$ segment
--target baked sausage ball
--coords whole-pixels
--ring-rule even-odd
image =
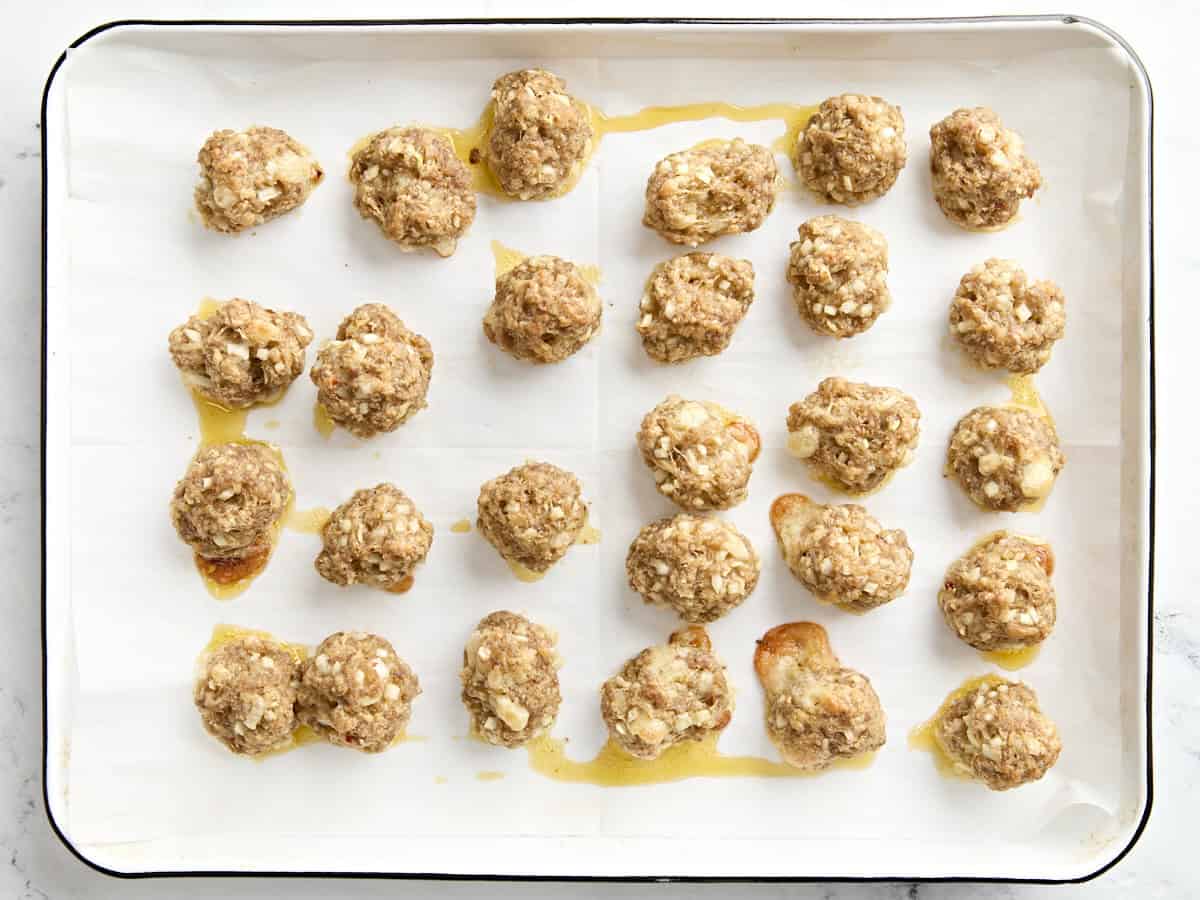
[[[510,270],[496,278],[494,299],[483,319],[483,330],[489,341],[515,358],[536,363],[559,363],[580,350],[601,328],[602,303],[594,287],[574,263],[554,256],[545,255],[526,258]]]
[[[715,621],[745,601],[757,584],[761,568],[760,560],[748,538],[729,522],[681,513],[655,522],[642,528],[628,550],[626,569],[629,584],[645,601],[671,607],[686,622],[697,624]]]
[[[906,163],[907,151],[904,135],[904,120],[899,109],[881,98],[854,94],[844,94],[826,99],[800,133],[794,157],[795,167],[806,187],[828,202],[856,205],[883,196],[892,186]]]
[[[531,461],[485,483],[479,492],[477,527],[483,536],[506,561],[538,574],[544,573],[567,553],[587,523],[588,509],[582,498],[580,481],[573,474],[549,463]]]
[[[898,469],[912,461],[918,441],[920,414],[918,407],[910,396],[894,388],[872,386],[833,377],[822,380],[816,391],[790,407],[787,420],[789,452],[806,462],[817,478],[847,493],[862,494],[878,488]]]
[[[183,477],[176,485],[170,507],[171,520],[179,535],[199,556],[212,560],[243,559],[268,552],[273,528],[280,519],[292,497],[292,487],[274,451],[265,444],[233,442],[203,447],[191,461]]]
[[[250,300],[235,298],[219,305],[211,315],[190,317],[186,323],[172,330],[168,340],[169,351],[186,384],[208,399],[227,408],[243,408],[277,399],[304,370],[305,352],[314,335],[304,317],[298,314],[267,309]]]
[[[730,508],[746,499],[752,467],[761,447],[760,435],[751,423],[715,403],[687,400],[675,395],[670,395],[644,417],[636,439],[645,463],[652,471],[658,491],[686,510],[717,510]]]
[[[798,240],[791,244],[787,276],[799,314],[814,332],[839,338],[850,337],[868,330],[892,302],[887,284],[888,258],[888,243],[881,233],[867,225],[832,215],[825,215],[808,220],[800,226]]]
[[[649,647],[627,662],[618,674],[606,681],[601,688],[601,712],[612,742],[632,757],[650,760],[657,758],[672,746],[687,741],[698,741],[725,728],[731,719],[734,707],[733,692],[726,678],[725,667],[713,652],[707,633],[700,626],[690,626],[671,635],[667,645]]]
[[[786,763],[804,771],[820,771],[840,759],[851,758],[880,749],[886,741],[886,717],[869,679],[857,671],[842,666],[830,646],[825,628],[810,622],[794,622],[771,628],[757,644],[753,662],[765,694],[767,733]]]
[[[935,717],[933,732],[938,746],[959,773],[983,783],[992,790],[1006,790],[1040,779],[1058,759],[1062,746],[1056,726],[1040,709],[1035,692],[1023,683],[1008,681],[997,676],[986,676],[973,685],[949,698]]]
[[[907,589],[914,555],[903,529],[887,530],[860,505],[824,505],[815,503],[804,495],[789,494],[777,498],[770,509],[770,519],[784,559],[793,575],[821,601],[852,612],[863,613],[896,599]]]
[[[301,722],[332,744],[369,753],[383,752],[403,736],[410,718],[412,702],[421,692],[417,677],[385,638],[377,635],[357,632],[337,632],[323,639],[311,658],[303,663],[297,698],[297,716]]]
[[[425,406],[434,359],[430,344],[424,337],[409,330],[389,308],[381,304],[365,304],[354,310],[340,325],[336,340],[323,346],[309,375],[318,389],[318,400],[333,421],[360,438],[369,438],[381,433],[394,431]]]
[[[640,304],[640,315],[637,327],[646,353],[655,360],[667,363],[681,362],[701,356],[716,356],[728,347],[737,328],[754,299],[754,270],[751,262],[717,254],[692,252],[658,264],[651,275]]]
[[[462,700],[470,715],[472,733],[489,743],[510,748],[520,746],[550,730],[556,718],[561,701],[557,670],[562,664],[556,650],[557,637],[554,632],[513,612],[497,610],[483,618],[469,637],[465,647],[461,673]]]
[[[294,707],[298,680],[296,659],[284,646],[272,640],[252,635],[234,638],[200,658],[194,692],[194,701],[205,729],[235,753],[252,756],[279,749],[290,744],[295,723]]]
[[[930,131],[932,180],[934,196],[946,217],[955,224],[970,230],[990,230],[1004,227],[1016,217],[1021,199],[1032,197],[1042,182],[1038,166],[1026,156],[1022,139],[1017,133],[1004,127],[996,113],[985,107],[959,109],[933,126]]]
[[[1030,374],[1038,371],[1050,358],[1054,343],[1063,337],[1065,330],[1065,298],[1057,285],[1049,281],[1029,282],[1025,273],[1014,261],[991,258],[971,269],[961,280],[950,307],[949,318],[950,332],[968,354],[981,366],[991,369],[1001,368],[1017,374]]]
[[[952,435],[947,452],[947,474],[953,475],[971,500],[986,510],[1014,512],[1028,507],[1048,496],[1065,461],[1054,426],[1044,419],[1023,408],[981,406],[971,411],[959,420]]]
[[[979,650],[1019,650],[1038,644],[1049,636],[1056,621],[1056,594],[1050,579],[1055,559],[1048,544],[999,530],[981,540],[948,568],[938,600],[947,625],[966,643]]]
[[[657,163],[646,185],[643,223],[669,241],[694,247],[720,236],[753,231],[761,226],[773,208],[781,184],[774,156],[768,148],[735,139],[731,141],[710,141],[691,149],[669,155]]]
[[[269,127],[255,126],[243,131],[223,130],[214,132],[205,142],[198,154],[202,177],[194,192],[195,204],[205,226],[220,232],[235,233],[260,225],[302,205],[323,177],[323,170],[307,149],[283,131]]]
[[[322,529],[323,549],[314,562],[316,570],[325,580],[344,586],[360,583],[387,591],[402,591],[411,584],[411,577],[416,566],[424,561],[431,547],[434,528],[405,493],[390,483],[383,483],[371,488],[356,491],[350,499],[335,509]]]
[[[444,258],[452,255],[459,239],[467,232],[477,211],[470,170],[456,156],[449,138],[429,129],[414,127],[394,127],[372,135],[352,155],[349,177],[355,188],[354,204],[362,217],[374,220],[385,236],[407,252],[429,248]]]
[[[526,69],[505,74],[494,83],[491,94],[495,114],[483,151],[483,158],[504,193],[522,200],[551,198],[566,192],[577,180],[591,153],[595,136],[587,106],[567,92],[565,81],[543,69]]]

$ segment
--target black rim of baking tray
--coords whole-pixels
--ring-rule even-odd
[[[133,19],[112,21],[93,28],[71,43],[55,62],[44,86],[41,107],[42,215],[41,468],[41,546],[42,740],[42,798],[52,832],[78,860],[101,874],[125,879],[203,877],[380,879],[503,882],[537,881],[556,882],[671,882],[736,883],[882,882],[1063,884],[1087,882],[1106,873],[1125,858],[1144,834],[1154,802],[1152,702],[1153,668],[1156,453],[1155,306],[1153,180],[1153,92],[1148,72],[1138,55],[1122,36],[1095,20],[1083,16],[1057,15],[905,18],[761,18],[739,19],[701,18],[489,18],[386,20],[179,20]],[[1147,152],[1149,283],[1149,455],[1146,707],[1146,803],[1140,819],[1125,847],[1105,864],[1087,875],[1064,879],[1046,878],[896,875],[880,876],[608,876],[459,874],[431,872],[390,872],[187,870],[121,872],[96,863],[75,847],[56,821],[50,807],[47,784],[49,752],[48,741],[46,619],[46,546],[47,308],[48,221],[47,188],[47,101],[54,80],[69,52],[108,30],[133,26],[394,27],[509,25],[619,25],[708,26],[881,25],[1049,23],[1081,24],[1101,32],[1123,50],[1147,89]]]

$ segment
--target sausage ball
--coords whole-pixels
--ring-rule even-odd
[[[645,416],[637,436],[637,443],[647,466],[651,469],[658,491],[686,510],[718,510],[730,508],[746,499],[753,464],[761,447],[760,435],[751,423],[715,403],[687,400],[675,395],[670,395]]]
[[[985,537],[948,568],[938,599],[947,626],[966,643],[979,650],[1020,650],[1040,643],[1050,635],[1056,621],[1056,594],[1050,579],[1055,559],[1048,544],[1000,530]]]
[[[456,155],[449,139],[429,129],[413,127],[395,127],[374,134],[353,153],[349,177],[355,188],[354,204],[362,217],[374,220],[385,236],[407,252],[429,248],[444,258],[452,255],[459,240],[471,226],[476,212],[476,202],[470,171]]]
[[[201,557],[212,560],[246,559],[269,551],[273,528],[278,523],[293,495],[292,488],[275,452],[265,444],[231,442],[202,448],[191,461],[183,477],[176,485],[170,507],[171,520],[181,539]]]
[[[860,505],[824,505],[815,503],[803,495],[790,494],[779,497],[772,505],[769,516],[785,561],[793,575],[821,601],[854,613],[864,613],[890,602],[903,594],[908,585],[914,556],[903,530],[887,530]]]
[[[888,243],[881,233],[867,225],[832,215],[825,215],[808,220],[800,226],[798,240],[791,244],[787,278],[793,289],[793,298],[800,316],[814,332],[839,338],[850,337],[868,330],[892,302],[887,284],[888,258]]]
[[[805,186],[827,202],[855,205],[883,196],[892,186],[906,163],[907,151],[904,135],[904,120],[899,109],[880,98],[855,94],[844,94],[826,99],[800,133],[794,157],[795,168]]]
[[[1065,298],[1057,285],[1049,281],[1029,282],[1025,273],[1014,261],[992,258],[972,268],[961,280],[950,307],[949,322],[951,334],[976,363],[988,369],[1005,369],[1016,374],[1033,374],[1049,361],[1054,344],[1063,337],[1065,330]]]
[[[395,430],[425,406],[434,359],[430,344],[424,337],[409,330],[389,308],[381,304],[365,304],[352,312],[339,327],[336,340],[328,343],[320,351],[309,375],[318,389],[318,401],[325,409],[330,419],[356,436],[363,439]]]
[[[995,112],[985,107],[958,109],[930,129],[932,179],[934,196],[946,217],[955,224],[970,230],[992,230],[1004,227],[1016,217],[1021,199],[1032,197],[1042,183],[1039,167],[1026,156],[1022,139],[1016,132],[1005,128]]]
[[[238,409],[272,401],[280,396],[304,370],[306,349],[314,335],[304,317],[298,314],[267,309],[250,300],[235,298],[219,305],[211,315],[190,317],[186,323],[172,330],[168,340],[169,350],[187,385],[209,400],[229,409]]]
[[[604,682],[601,689],[601,712],[612,742],[634,758],[654,760],[674,745],[687,741],[699,741],[724,729],[731,719],[734,707],[733,691],[726,678],[725,667],[713,652],[707,633],[700,626],[691,626],[673,634],[666,645],[649,647],[627,662],[618,674]]]
[[[294,706],[297,693],[298,675],[296,659],[281,643],[258,636],[242,636],[225,643],[203,656],[198,663],[198,674],[194,689],[194,701],[205,729],[235,753],[251,757],[290,745],[295,724]]]
[[[759,558],[748,538],[730,523],[717,519],[681,513],[649,524],[641,530],[629,548],[625,567],[629,584],[645,601],[670,607],[686,622],[700,624],[715,621],[745,601],[757,585],[761,567]]]
[[[560,363],[580,350],[601,328],[602,303],[594,287],[574,263],[554,256],[528,257],[496,279],[494,299],[483,319],[483,329],[488,340],[513,357],[535,363]]]
[[[897,470],[912,461],[918,443],[920,412],[912,397],[897,389],[850,382],[837,377],[823,379],[816,391],[790,407],[787,420],[789,452],[806,462],[817,478],[849,494],[863,494],[878,488]]]
[[[491,94],[495,114],[483,150],[483,158],[504,194],[523,200],[552,198],[566,193],[579,177],[591,153],[595,136],[588,107],[567,92],[565,81],[543,69],[526,69],[505,74],[495,82]]]
[[[556,718],[561,701],[557,670],[562,664],[556,650],[557,637],[554,632],[513,612],[497,610],[483,618],[470,636],[465,647],[461,673],[462,700],[470,715],[472,733],[491,744],[511,748],[520,746],[550,730]]]
[[[1056,726],[1040,709],[1035,692],[1023,683],[1008,681],[997,676],[986,676],[963,691],[951,695],[935,717],[933,732],[938,746],[958,772],[997,791],[1010,789],[1039,779],[1057,762],[1062,746]]]
[[[1014,512],[1032,506],[1049,495],[1065,460],[1054,425],[1030,411],[1016,407],[981,406],[964,415],[956,425],[947,450],[947,474],[954,476],[972,501],[985,510]]]
[[[412,702],[421,692],[417,677],[385,638],[373,634],[337,632],[322,641],[311,658],[303,664],[297,698],[297,718],[331,744],[370,753],[377,753],[388,749],[403,736],[411,715]]]
[[[767,733],[786,763],[804,771],[824,770],[840,759],[848,759],[878,750],[886,742],[886,717],[869,679],[855,670],[843,667],[830,647],[826,630],[812,622],[793,622],[770,629],[757,644],[753,662],[765,694]]]
[[[693,252],[658,264],[651,275],[640,304],[640,316],[637,326],[646,353],[658,362],[677,363],[703,356],[716,356],[728,347],[738,326],[754,300],[754,270],[751,262],[717,254]]]
[[[768,148],[735,139],[731,141],[710,141],[691,149],[669,155],[657,163],[646,185],[644,223],[670,242],[694,247],[720,236],[753,231],[761,226],[773,208],[781,184],[774,156]]]
[[[282,130],[268,127],[256,126],[243,131],[223,130],[213,132],[197,154],[202,176],[194,192],[195,204],[205,226],[218,232],[235,233],[263,224],[302,205],[323,177],[323,170],[307,149]]]
[[[518,565],[531,572],[541,574],[562,558],[574,543],[587,522],[588,508],[582,497],[580,481],[571,473],[546,462],[527,462],[484,484],[479,492],[477,528],[507,562]]]
[[[402,591],[409,586],[414,569],[424,561],[431,547],[434,528],[405,493],[390,483],[383,483],[371,488],[356,491],[350,499],[335,509],[322,529],[323,548],[315,561],[316,570],[325,580],[344,586],[360,583],[387,591]]]

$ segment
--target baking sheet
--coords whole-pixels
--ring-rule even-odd
[[[60,507],[78,681],[60,822],[77,846],[138,869],[138,848],[171,845],[183,869],[270,867],[256,849],[287,837],[296,871],[363,866],[366,870],[554,874],[575,853],[587,874],[766,874],[752,845],[787,847],[777,874],[888,874],[874,866],[914,858],[921,874],[1004,874],[1082,865],[1130,822],[1124,681],[1137,660],[1122,660],[1122,569],[1122,359],[1127,232],[1143,225],[1123,218],[1130,140],[1129,73],[1114,50],[1084,48],[989,56],[964,43],[946,59],[908,59],[894,48],[858,59],[686,55],[448,57],[434,61],[340,40],[325,50],[313,41],[196,42],[145,30],[72,53],[65,75],[67,283],[49,301],[66,310],[51,340],[69,377],[69,438],[69,496]],[[810,334],[795,314],[784,275],[788,244],[801,220],[830,210],[791,189],[759,231],[706,246],[754,261],[757,298],[726,354],[674,368],[651,363],[633,330],[642,284],[654,264],[680,251],[639,225],[645,179],[657,158],[707,138],[739,136],[770,145],[783,125],[712,120],[605,138],[578,188],[555,203],[501,203],[483,196],[475,224],[451,260],[399,253],[350,205],[346,151],[360,136],[395,123],[471,125],[498,73],[540,62],[564,76],[573,92],[612,115],[654,104],[812,102],[845,90],[881,93],[904,109],[911,160],[889,196],[849,214],[881,229],[890,241],[892,308],[867,334],[839,344]],[[560,784],[531,771],[525,755],[468,741],[456,680],[462,644],[475,622],[492,609],[515,608],[559,630],[564,702],[555,730],[574,759],[590,758],[603,742],[597,686],[643,646],[663,640],[676,623],[667,611],[646,606],[624,585],[624,551],[641,525],[674,509],[656,493],[632,441],[642,414],[669,392],[716,400],[754,420],[765,438],[747,502],[726,514],[758,547],[764,575],[750,602],[709,629],[738,694],[721,752],[776,757],[761,724],[761,696],[750,663],[755,639],[777,622],[804,618],[824,624],[842,661],[870,675],[888,715],[888,744],[869,769],[787,781],[707,780],[622,789]],[[283,448],[301,507],[334,506],[359,487],[390,479],[410,493],[437,528],[432,554],[406,597],[333,588],[311,569],[320,539],[287,531],[265,574],[242,596],[224,605],[209,597],[167,521],[166,503],[198,440],[195,414],[165,351],[165,335],[206,297],[240,296],[304,313],[322,341],[357,303],[387,301],[437,354],[428,408],[397,433],[362,444],[341,431],[326,441],[312,427],[313,386],[303,376],[279,406],[251,413],[248,433]],[[1022,672],[1062,731],[1064,754],[1042,782],[1003,795],[944,779],[904,739],[966,677],[992,668],[944,628],[935,597],[944,568],[977,537],[1000,526],[1043,535],[1056,547],[1059,624],[1034,664]],[[771,499],[789,490],[837,500],[784,451],[786,408],[831,374],[905,389],[923,410],[918,459],[866,505],[887,527],[904,527],[917,556],[906,596],[863,618],[819,606],[785,570],[766,517]],[[316,745],[259,763],[234,758],[204,734],[189,701],[192,663],[216,622],[233,622],[313,645],[334,629],[366,629],[388,636],[422,679],[407,743],[377,758]],[[962,272],[991,255],[1017,258],[1032,276],[1054,278],[1068,296],[1068,333],[1036,383],[1056,419],[1068,463],[1044,512],[1004,517],[980,513],[940,471],[952,423],[971,406],[1009,398],[1003,378],[971,371],[945,336],[945,309]],[[604,332],[564,365],[532,369],[491,348],[478,325],[493,288],[492,242],[600,265]],[[189,211],[196,149],[215,127],[281,126],[310,147],[329,173],[303,210],[236,239],[204,231]],[[990,104],[1023,135],[1047,182],[1007,232],[969,235],[946,223],[929,195],[927,127],[959,105]],[[577,472],[603,541],[575,549],[539,584],[519,584],[478,533],[452,534],[450,523],[472,517],[479,484],[531,456]],[[519,836],[500,859],[456,858],[450,838],[488,844]],[[587,851],[666,838],[658,858]],[[343,850],[346,841],[391,848],[373,864]],[[722,842],[724,859],[695,854],[702,841]],[[217,840],[226,854],[195,852]]]

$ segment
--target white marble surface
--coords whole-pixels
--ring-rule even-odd
[[[1193,810],[1200,804],[1200,619],[1187,586],[1199,567],[1178,536],[1200,527],[1200,487],[1189,472],[1200,430],[1190,423],[1196,401],[1187,393],[1190,331],[1200,328],[1200,311],[1190,279],[1200,277],[1195,228],[1186,219],[1196,202],[1200,151],[1192,99],[1200,68],[1191,37],[1200,27],[1200,12],[1194,2],[1092,2],[1077,0],[1067,9],[966,0],[915,3],[855,2],[816,5],[798,2],[680,3],[609,0],[604,3],[464,2],[413,3],[381,2],[145,2],[141,0],[64,0],[6,5],[0,37],[0,257],[0,380],[8,399],[0,405],[0,568],[8,589],[0,593],[4,626],[0,655],[0,898],[288,898],[413,896],[480,897],[526,896],[715,897],[732,893],[763,897],[880,898],[1187,897],[1200,895],[1200,874],[1194,862]],[[1121,33],[1140,54],[1152,77],[1156,109],[1159,484],[1155,696],[1156,802],[1148,830],[1127,859],[1105,877],[1087,885],[1063,887],[960,885],[700,886],[481,885],[368,882],[226,880],[118,881],[96,874],[73,859],[48,829],[40,796],[39,526],[38,471],[39,438],[40,220],[39,102],[44,81],[55,58],[70,41],[94,25],[117,18],[218,18],[395,17],[401,15],[773,15],[792,16],[957,15],[1067,11],[1098,19]]]

